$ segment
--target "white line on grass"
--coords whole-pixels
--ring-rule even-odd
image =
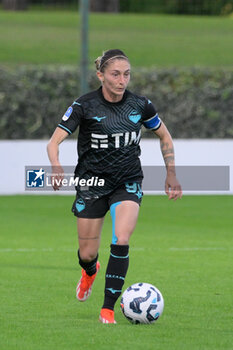
[[[0,248],[0,253],[8,253],[15,252],[24,253],[28,253],[53,252],[76,252],[76,248]],[[232,250],[233,248],[231,247],[185,247],[181,248],[177,247],[173,247],[165,249],[158,248],[155,250],[167,250],[175,252],[202,251],[221,251]],[[146,250],[150,250],[150,248],[140,247],[133,247],[129,250],[135,252],[143,252]],[[110,251],[106,248],[107,249],[102,249],[103,252],[107,252]]]
[[[210,251],[227,250],[231,249],[233,248],[221,247],[187,247],[179,248],[173,247],[168,249],[171,251]]]
[[[48,252],[63,251],[67,252],[69,251],[71,252],[76,250],[72,249],[63,249],[45,248],[39,248],[41,249],[35,248],[2,248],[1,250],[0,248],[0,253],[15,252]]]
[[[23,252],[23,253],[28,252],[50,252],[76,252],[76,249],[74,248],[56,248],[58,249],[52,248],[0,248],[0,253]],[[146,249],[143,247],[134,247],[136,248],[131,248],[131,251],[143,251]],[[104,249],[101,251],[109,251],[108,249]]]

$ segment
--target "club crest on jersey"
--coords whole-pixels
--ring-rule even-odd
[[[100,117],[96,116],[91,118],[97,120],[97,122],[101,122],[101,120],[106,118],[106,116]]]
[[[140,113],[139,115],[137,111],[132,111],[134,112],[130,112],[132,113],[128,116],[130,120],[131,121],[136,124],[141,118],[141,117]]]
[[[72,107],[69,107],[65,113],[62,118],[63,121],[67,121],[72,113],[73,109]]]

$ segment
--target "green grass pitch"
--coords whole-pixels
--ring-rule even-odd
[[[90,64],[94,69],[94,60],[104,50],[112,48],[121,48],[127,53],[133,66],[146,67],[156,66],[161,67],[175,66],[179,67],[200,66],[217,67],[232,66],[233,48],[232,44],[233,30],[233,17],[217,17],[179,16],[124,14],[91,14],[89,20],[89,48]],[[0,11],[0,63],[13,65],[18,64],[80,64],[80,19],[78,13],[61,11],[36,11],[16,12]]]
[[[0,203],[0,271],[1,275],[0,284],[0,349],[5,350],[73,350],[80,349],[97,350],[141,349],[184,350],[231,350],[233,345],[232,324],[232,290],[233,286],[232,273],[232,218],[233,196],[186,196],[176,202],[171,202],[164,196],[144,196],[137,227],[131,239],[130,249],[130,266],[125,283],[125,287],[137,282],[149,282],[158,287],[164,295],[165,307],[162,317],[154,325],[132,325],[125,319],[120,310],[120,299],[116,305],[116,315],[117,325],[103,325],[98,322],[98,318],[103,299],[104,277],[111,239],[111,221],[109,213],[106,217],[102,235],[100,254],[101,269],[95,282],[91,298],[84,303],[78,302],[75,297],[75,287],[80,275],[76,252],[77,248],[76,221],[70,211],[73,196],[31,196],[0,196]]]

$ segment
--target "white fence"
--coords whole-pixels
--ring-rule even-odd
[[[36,167],[49,165],[46,149],[47,140],[19,140],[13,141],[7,140],[5,141],[0,141],[0,163],[1,169],[0,174],[0,194],[23,194],[28,193],[25,189],[25,166],[32,166]],[[176,160],[176,165],[181,166],[229,166],[230,171],[229,186],[228,190],[218,191],[216,193],[233,194],[233,140],[203,140],[199,139],[183,140],[174,140]],[[143,166],[159,166],[163,165],[163,159],[161,155],[158,139],[141,139],[141,151],[142,149],[141,161]],[[65,140],[60,146],[60,161],[65,166],[75,165],[77,161],[76,140]],[[161,191],[152,192],[153,193],[161,193]],[[60,194],[64,194],[64,191],[60,191]],[[206,193],[202,191],[194,193]],[[209,193],[215,193],[213,190],[212,192],[206,191]]]

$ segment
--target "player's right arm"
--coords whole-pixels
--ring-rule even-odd
[[[76,100],[67,110],[63,116],[61,121],[58,125],[53,134],[48,144],[47,149],[49,159],[52,166],[52,183],[54,190],[59,190],[59,187],[61,187],[61,182],[64,176],[64,171],[60,163],[59,158],[59,145],[68,135],[72,134],[81,123],[81,121],[83,114],[83,109],[81,104]]]
[[[54,190],[59,190],[59,187],[61,187],[61,182],[64,177],[64,171],[60,163],[59,158],[59,146],[63,141],[69,134],[64,130],[58,127],[57,127],[54,132],[47,146],[47,151],[48,155],[52,168],[52,178],[51,180],[53,187]]]

